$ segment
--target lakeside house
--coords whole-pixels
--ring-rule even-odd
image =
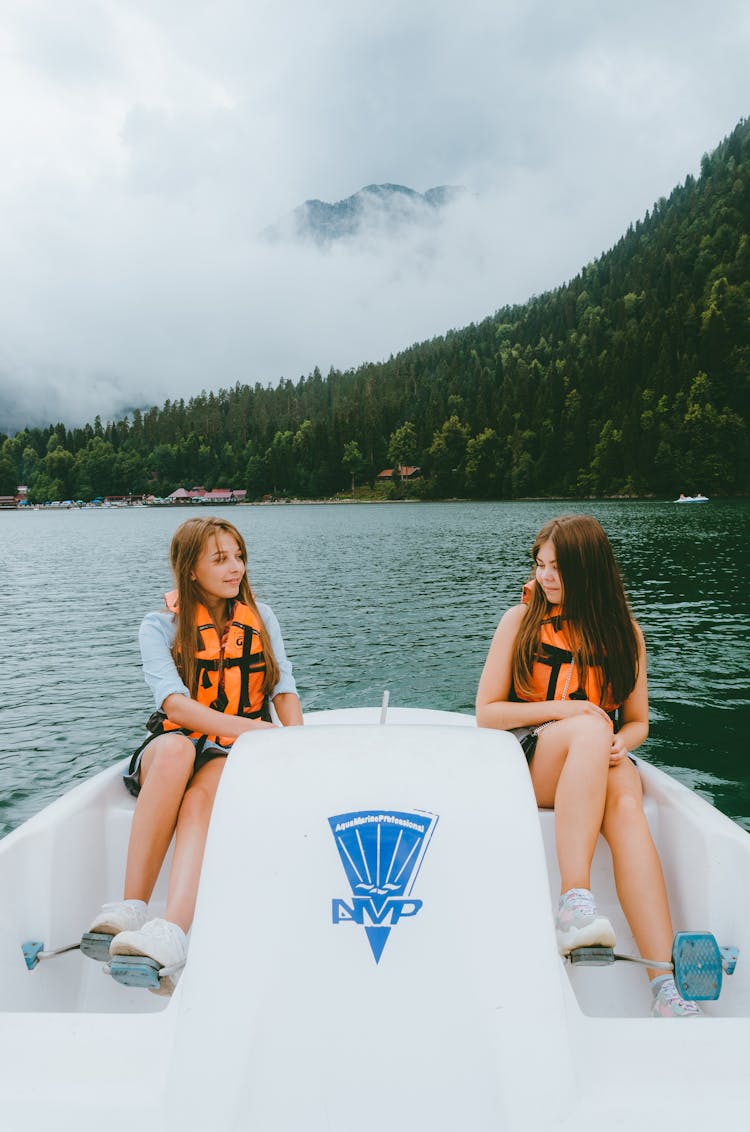
[[[388,482],[397,478],[397,474],[401,480],[411,480],[421,476],[421,468],[417,466],[399,466],[397,473],[395,468],[384,468],[376,477],[376,482]]]
[[[17,486],[15,495],[0,495],[0,509],[14,509],[20,507],[28,506],[28,488],[25,484]]]
[[[202,486],[195,486],[189,489],[180,487],[167,496],[164,502],[169,504],[188,505],[196,504],[207,505],[214,505],[231,504],[245,501],[247,494],[246,489],[215,488],[208,490]]]
[[[196,486],[189,489],[179,487],[166,498],[158,498],[153,495],[114,495],[98,496],[89,502],[78,499],[55,500],[46,502],[44,506],[59,508],[92,507],[121,507],[146,505],[155,506],[169,504],[198,505],[227,505],[245,502],[247,495],[246,489],[220,488],[207,489],[203,486]],[[15,495],[0,495],[0,509],[14,509],[31,506],[28,499],[28,488],[24,485],[18,487]]]

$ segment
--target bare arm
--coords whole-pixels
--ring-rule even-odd
[[[513,646],[526,610],[526,606],[518,605],[508,610],[503,616],[495,632],[481,676],[476,699],[476,717],[478,726],[507,730],[516,727],[537,725],[550,719],[551,705],[546,703],[517,703],[509,700],[512,682],[511,667]]]
[[[536,702],[511,702],[509,698],[512,682],[511,667],[513,646],[526,610],[526,606],[520,605],[512,608],[505,613],[496,630],[480,680],[476,702],[476,716],[478,726],[507,730],[516,727],[535,726],[551,720],[569,718],[574,715],[591,714],[601,716],[611,725],[609,717],[601,707],[586,700],[544,700]]]
[[[634,688],[623,705],[620,713],[621,723],[620,729],[613,739],[613,759],[622,758],[630,750],[634,750],[644,742],[649,732],[648,694],[647,683],[647,663],[645,643],[640,627],[636,626],[639,641],[638,674]]]
[[[300,701],[298,696],[293,693],[279,693],[273,699],[273,705],[280,721],[283,726],[297,726],[303,724],[303,715]]]
[[[166,697],[162,705],[162,709],[170,721],[183,728],[203,734],[214,735],[235,739],[245,732],[256,729],[264,729],[275,725],[259,719],[253,720],[216,711],[180,693],[173,693]]]

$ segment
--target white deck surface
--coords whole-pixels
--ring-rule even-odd
[[[702,1021],[650,1019],[646,973],[631,964],[572,970],[556,954],[552,906],[557,894],[553,814],[536,810],[521,749],[509,735],[476,729],[472,717],[392,708],[383,728],[376,708],[309,716],[309,727],[250,736],[238,742],[225,770],[212,821],[187,968],[172,1000],[122,987],[76,951],[25,970],[20,942],[40,938],[50,947],[75,941],[102,901],[120,895],[133,802],[121,786],[119,766],[81,786],[0,842],[0,1091],[3,1132],[92,1128],[189,1132],[207,1127],[248,1132],[371,1132],[387,1130],[638,1130],[743,1128],[750,1112],[750,835],[658,770],[643,766],[647,811],[665,867],[676,929],[713,931],[721,943],[741,947],[737,971]],[[421,858],[407,888],[366,905],[362,924],[335,915],[357,905],[329,817],[393,812],[430,831],[414,851]],[[599,842],[592,882],[600,906],[615,921],[620,951],[634,950],[614,893],[607,846]],[[380,960],[376,963],[365,928],[391,926]],[[157,915],[164,905],[163,875],[151,906]]]

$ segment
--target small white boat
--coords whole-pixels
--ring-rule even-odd
[[[186,968],[171,1000],[120,984],[77,950],[48,956],[28,970],[21,944],[37,941],[46,953],[76,940],[102,901],[120,896],[133,803],[121,784],[119,764],[78,787],[0,841],[0,1090],[3,1132],[70,1132],[105,1127],[108,1132],[195,1132],[209,1128],[247,1132],[414,1132],[507,1132],[697,1129],[745,1127],[750,1107],[750,836],[677,781],[640,761],[646,810],[663,861],[677,930],[710,932],[741,951],[736,971],[700,1020],[653,1020],[646,972],[627,961],[600,967],[573,966],[557,955],[552,913],[558,888],[553,813],[537,810],[521,748],[509,734],[475,728],[472,716],[394,708],[382,727],[375,707],[307,715],[305,727],[242,737],[229,758],[215,804]],[[636,953],[617,901],[607,846],[599,841],[592,887],[618,932],[618,952]],[[166,898],[162,875],[151,907],[159,914]]]
[[[693,496],[687,496],[682,494],[673,502],[682,504],[689,503],[703,503],[708,502],[708,497],[701,494]]]

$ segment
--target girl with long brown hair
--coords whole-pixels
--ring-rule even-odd
[[[270,704],[282,726],[303,723],[301,707],[278,623],[271,609],[255,599],[247,575],[247,551],[243,537],[232,523],[212,517],[197,517],[182,523],[173,536],[170,554],[176,589],[166,596],[166,611],[145,616],[139,635],[145,678],[154,695],[157,710],[147,723],[151,734],[133,757],[124,783],[137,798],[130,836],[123,901],[105,904],[85,935],[111,937],[110,954],[147,956],[164,968],[179,967],[186,958],[188,931],[192,922],[205,842],[214,798],[229,749],[241,733],[273,727]],[[164,917],[149,917],[148,904],[173,835],[175,842]],[[171,994],[175,978],[161,978],[159,991]]]
[[[477,725],[515,732],[525,753],[538,806],[554,809],[556,845],[562,888],[556,919],[557,946],[563,956],[579,946],[615,946],[615,934],[608,919],[599,914],[590,886],[590,871],[597,838],[601,831],[611,850],[619,900],[641,954],[657,962],[670,962],[673,932],[662,869],[642,805],[642,787],[636,764],[627,756],[646,739],[649,730],[645,643],[640,629],[631,614],[610,541],[595,517],[569,514],[552,520],[541,529],[531,550],[535,573],[524,588],[523,602],[505,612],[494,635],[480,681],[476,703]],[[654,996],[652,1014],[664,1017],[699,1016],[699,1007],[679,997],[673,978],[656,969],[648,969]]]

